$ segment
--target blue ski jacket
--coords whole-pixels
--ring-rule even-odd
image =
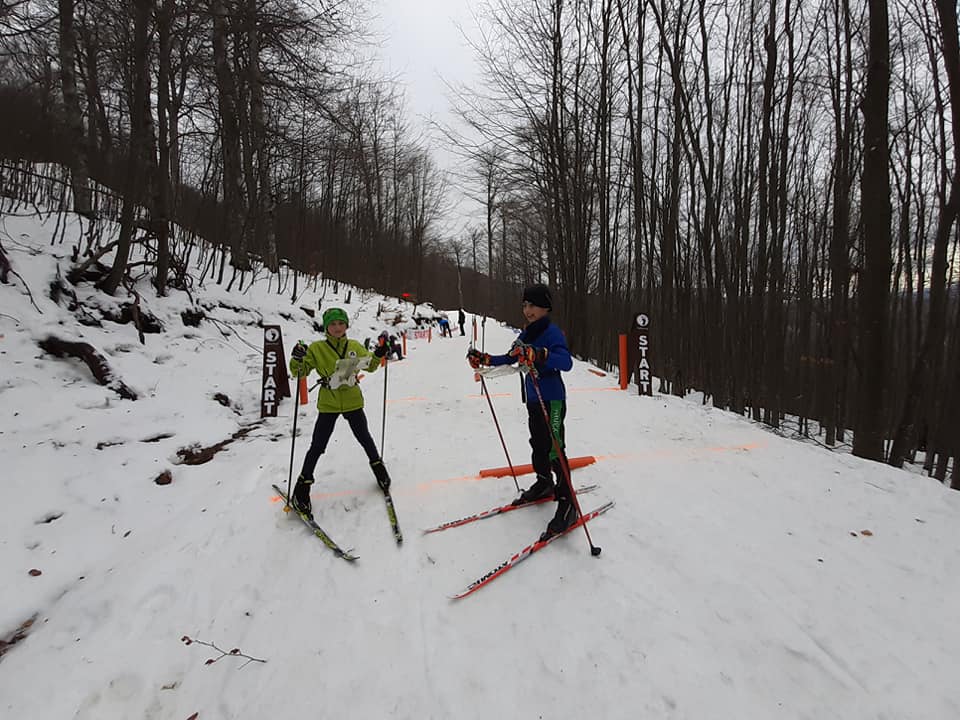
[[[560,372],[572,369],[572,359],[564,337],[559,327],[552,323],[548,315],[538,320],[529,324],[519,335],[515,344],[521,343],[548,350],[546,362],[535,364],[541,394],[544,402],[548,403],[553,400],[565,400],[566,395],[565,388]],[[538,404],[539,400],[531,377],[529,373],[525,380],[526,404]],[[497,366],[515,363],[517,359],[507,354],[502,355],[491,355],[490,365]]]

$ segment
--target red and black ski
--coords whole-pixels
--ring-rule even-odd
[[[613,507],[615,502],[610,501],[594,510],[583,515],[565,531],[537,541],[524,548],[487,573],[471,583],[461,592],[451,597],[451,599],[461,599],[469,595],[503,574],[536,552],[542,549],[557,539],[565,535]]]
[[[434,527],[421,531],[425,534],[433,533],[457,527],[518,509],[529,507],[553,501],[553,498],[543,498],[541,499],[524,503],[518,505],[508,504],[497,507],[459,519],[446,522]],[[576,489],[577,495],[588,493],[593,491],[599,486],[595,484],[586,486]]]

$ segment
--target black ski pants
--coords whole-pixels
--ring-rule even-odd
[[[569,497],[569,488],[560,459],[557,455],[553,442],[554,434],[562,452],[565,448],[564,429],[564,422],[566,411],[566,402],[562,400],[553,400],[545,403],[548,419],[544,415],[543,409],[539,401],[527,404],[528,417],[529,441],[532,449],[531,462],[537,477],[551,478],[551,471],[556,475],[557,498]]]
[[[312,478],[317,463],[320,457],[325,451],[337,420],[341,413],[322,413],[318,414],[313,431],[311,444],[304,459],[301,474],[306,478]],[[376,444],[369,431],[366,415],[363,408],[341,414],[348,421],[351,431],[363,448],[368,458],[372,462],[380,458]]]

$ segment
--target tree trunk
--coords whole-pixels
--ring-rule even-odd
[[[144,178],[140,164],[146,155],[147,135],[147,113],[149,109],[148,82],[149,65],[147,29],[152,0],[135,0],[133,5],[134,17],[134,42],[132,62],[133,76],[133,92],[130,101],[131,114],[130,145],[127,154],[127,165],[117,249],[111,271],[100,286],[103,291],[112,295],[119,288],[127,269],[137,210],[142,201]]]
[[[249,269],[250,265],[247,252],[246,239],[242,221],[245,215],[242,191],[242,171],[238,114],[241,110],[237,98],[235,78],[228,58],[228,14],[223,0],[210,0],[210,11],[213,17],[213,45],[219,114],[222,163],[224,227],[227,233],[226,243],[231,249],[231,264],[239,269]]]
[[[157,105],[158,132],[157,137],[159,159],[155,184],[155,200],[152,220],[158,248],[157,256],[155,284],[158,295],[165,296],[169,267],[170,185],[169,101],[171,46],[171,27],[176,0],[163,0],[157,20],[159,60],[158,66]]]
[[[859,413],[853,443],[853,455],[879,461],[883,460],[885,435],[886,345],[888,302],[891,267],[891,213],[889,166],[889,88],[890,82],[888,9],[886,0],[868,0],[869,24],[868,68],[862,110],[864,118],[863,139],[863,174],[861,180],[862,205],[870,211],[863,214],[863,260],[861,264],[858,295],[860,378],[857,395]]]
[[[59,53],[61,82],[63,98],[70,138],[70,152],[71,184],[74,212],[86,217],[92,217],[87,151],[76,81],[76,37],[74,25],[74,0],[59,0],[59,26],[60,42]]]

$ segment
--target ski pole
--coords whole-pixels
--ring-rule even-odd
[[[579,517],[583,516],[577,496],[573,486],[571,475],[567,458],[554,429],[539,387],[538,374],[534,367],[530,367],[529,370],[532,381],[546,424],[549,429],[554,450],[560,463],[563,475],[568,487],[572,501]],[[582,523],[590,547],[591,555],[595,557],[600,555],[602,549],[593,543],[587,524]]]
[[[487,400],[489,408],[497,430],[506,458],[509,467],[518,493],[520,490],[517,475],[512,463],[494,408],[491,397],[486,386],[484,377],[480,374],[480,380],[483,393]]]
[[[297,379],[297,390],[294,399],[293,425],[291,443],[290,463],[289,467],[286,505],[283,511],[290,512],[290,504],[292,481],[292,475],[294,463],[295,444],[297,429],[297,421],[299,413],[299,399],[300,391],[299,387],[301,375],[298,370]]]
[[[388,358],[384,355],[384,380],[383,403],[380,455],[382,461],[385,441],[385,429],[387,405],[387,391],[388,369],[390,362]]]
[[[491,397],[487,388],[483,375],[478,373],[481,384],[483,394],[487,401],[497,431],[499,436],[504,453],[518,492],[520,491],[517,475],[511,460],[494,408]],[[473,343],[471,340],[470,349],[474,348]]]

